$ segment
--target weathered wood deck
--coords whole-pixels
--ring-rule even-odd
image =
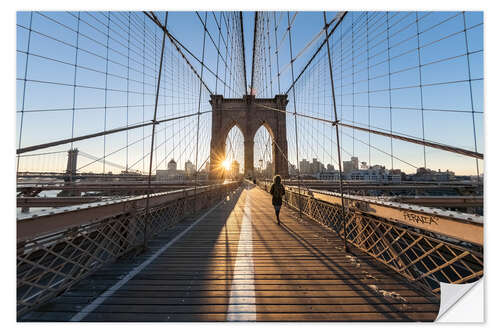
[[[122,259],[105,267],[50,303],[24,316],[21,320],[32,321],[223,321],[229,320],[256,321],[433,321],[439,310],[439,299],[417,290],[402,280],[393,272],[375,263],[371,258],[356,251],[350,254],[344,253],[342,242],[334,233],[311,221],[297,219],[297,213],[283,206],[281,214],[283,225],[276,224],[270,196],[259,188],[250,186],[239,191],[200,219],[188,219],[150,242],[149,253],[129,259]],[[186,231],[194,223],[193,227]]]

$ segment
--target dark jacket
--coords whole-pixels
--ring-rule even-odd
[[[281,206],[282,204],[282,197],[285,193],[285,190],[283,185],[281,184],[273,184],[271,187],[270,192],[272,195],[272,203],[275,207],[277,205]]]

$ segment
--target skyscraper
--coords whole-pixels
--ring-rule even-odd
[[[353,169],[354,170],[358,170],[359,168],[359,162],[358,157],[353,156],[352,158],[351,156],[351,161]]]

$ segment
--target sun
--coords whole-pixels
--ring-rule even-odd
[[[227,159],[222,162],[222,166],[227,170],[230,170],[231,164],[231,162]]]

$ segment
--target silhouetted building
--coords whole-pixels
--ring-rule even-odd
[[[185,162],[185,172],[187,177],[189,177],[195,174],[195,168],[194,164],[191,161],[187,160],[189,161]]]
[[[174,159],[171,159],[168,164],[168,170],[172,171],[176,171],[177,169],[177,164]]]

